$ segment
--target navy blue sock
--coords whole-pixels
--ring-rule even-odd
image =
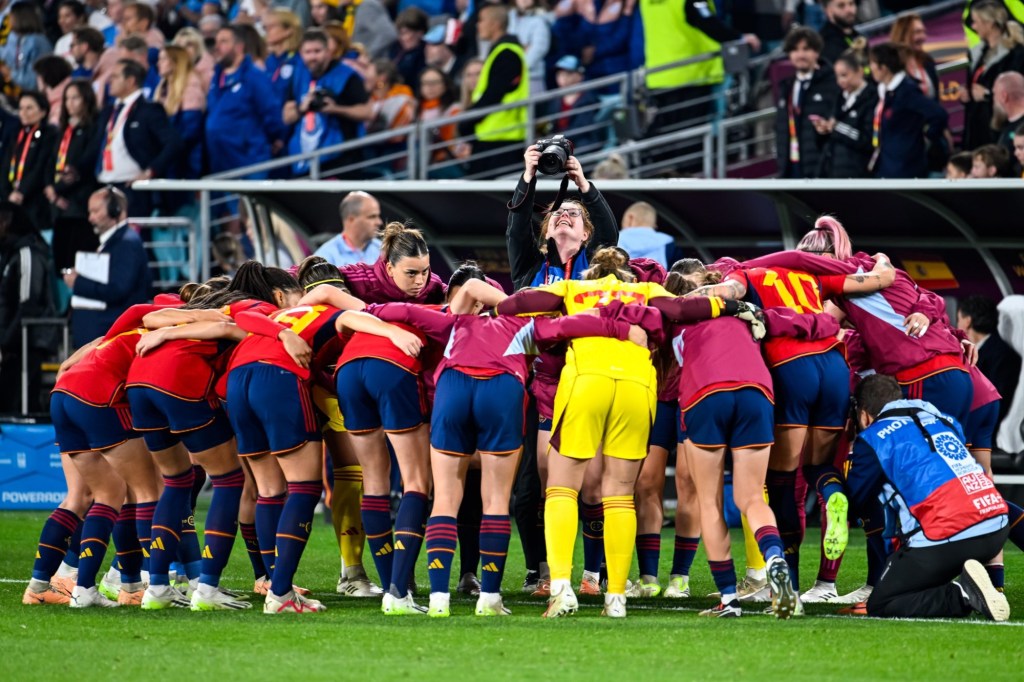
[[[62,508],[56,508],[45,523],[41,532],[32,573],[32,577],[37,580],[48,582],[59,567],[69,549],[72,537],[81,524],[77,515],[70,511]]]
[[[787,472],[768,469],[766,479],[766,483],[769,499],[769,505],[775,515],[784,550],[784,556],[789,566],[791,580],[795,589],[799,589],[799,554],[803,531],[795,494],[796,471]]]
[[[831,464],[821,465],[804,465],[802,471],[805,480],[824,500],[826,504],[832,495],[836,493],[845,493],[845,487],[842,476],[837,468]]]
[[[484,515],[481,522],[480,543],[480,550],[482,565],[481,592],[491,594],[499,594],[508,553],[511,536],[511,524],[509,515]]]
[[[687,537],[675,535],[674,550],[671,575],[689,575],[699,544],[699,537]]]
[[[657,576],[660,557],[660,548],[661,536],[657,533],[650,534],[641,534],[636,536],[636,547],[639,571],[640,576]]]
[[[187,500],[181,512],[181,537],[176,556],[181,565],[188,580],[198,579],[201,571],[202,559],[198,536],[195,523],[195,511]]]
[[[887,557],[884,539],[882,537],[881,532],[866,535],[867,555],[867,574],[866,585],[873,586],[877,585],[885,566]]]
[[[152,522],[157,502],[147,502],[136,505],[135,515],[136,531],[138,539],[142,552],[142,561],[141,570],[148,573],[150,569],[150,558],[149,549],[152,539],[151,535],[152,531]]]
[[[204,541],[200,582],[214,587],[218,586],[221,574],[228,561],[236,537],[238,512],[244,483],[244,475],[241,467],[224,475],[210,476],[213,488],[213,495],[204,526]]]
[[[460,574],[472,573],[476,574],[481,559],[480,552],[480,529],[483,510],[481,492],[481,471],[477,469],[469,469],[466,474],[463,499],[458,511],[457,519],[458,531],[458,548],[460,559]]]
[[[1021,522],[1024,517],[1024,509],[1007,499],[1006,501],[1008,507],[1009,533],[1008,539],[1021,550],[1024,551],[1024,523]]]
[[[361,515],[367,540],[382,587],[386,589],[390,586],[393,572],[394,549],[393,542],[393,528],[390,513],[390,495],[368,495],[364,494],[361,501]]]
[[[190,496],[190,508],[194,513],[197,503],[198,497],[202,490],[207,480],[207,475],[203,467],[197,464],[193,464],[192,469],[194,476]]]
[[[80,546],[83,523],[79,520],[75,529],[70,538],[67,550],[63,562],[69,567],[77,569],[79,565]]]
[[[309,537],[316,506],[323,492],[322,481],[288,482],[288,496],[282,511],[276,535],[277,560],[275,564],[271,589],[275,595],[284,596],[292,590],[293,578]]]
[[[584,570],[594,573],[599,573],[604,559],[604,514],[603,503],[590,504],[581,501],[579,505],[582,524],[584,559]]]
[[[107,505],[99,503],[94,503],[87,514],[83,526],[79,569],[77,585],[86,588],[94,587],[96,583],[96,577],[103,563],[113,527],[117,518],[118,512],[113,508]]]
[[[755,536],[760,550],[766,562],[778,556],[783,556],[784,550],[781,538],[778,530],[775,526],[767,525],[759,528],[755,530]]]
[[[272,578],[276,559],[276,535],[285,502],[286,495],[271,497],[258,496],[255,513],[255,523],[261,555],[265,570],[265,574],[268,579]]]
[[[443,516],[435,516],[428,519],[426,531],[426,544],[428,567],[428,574],[431,593],[449,593],[451,571],[457,544],[458,531],[456,518]]]
[[[731,558],[725,561],[708,561],[716,587],[722,596],[721,601],[725,603],[735,598],[737,587],[735,569],[733,560]]]
[[[254,578],[258,579],[266,575],[266,567],[264,564],[261,553],[255,524],[239,523],[239,529],[245,545],[248,557],[251,563],[254,573]]]
[[[406,492],[402,498],[395,523],[394,560],[391,583],[391,593],[400,598],[407,596],[409,583],[415,568],[415,564],[424,536],[424,525],[427,518],[427,497],[421,492]]]
[[[150,560],[150,584],[155,585],[169,585],[168,573],[171,562],[175,559],[182,533],[182,510],[187,508],[194,475],[191,468],[180,474],[172,476],[163,476],[164,488],[155,508],[151,525]]]
[[[141,581],[142,549],[136,527],[136,505],[132,503],[123,505],[112,530],[112,536],[119,565],[122,583],[136,583]]]
[[[995,588],[999,590],[1003,590],[1005,585],[1005,570],[1003,564],[989,564],[984,567]]]

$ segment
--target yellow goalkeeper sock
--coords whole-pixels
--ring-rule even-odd
[[[753,531],[750,527],[746,516],[742,514],[742,525],[744,537],[744,546],[746,557],[746,566],[747,570],[764,570],[766,565],[760,549]]]
[[[331,505],[332,519],[341,557],[344,567],[361,566],[366,535],[363,529],[360,506],[362,493],[362,467],[355,465],[335,469]]]
[[[569,488],[559,487],[548,487],[546,491],[545,514],[545,524],[544,528],[548,562],[551,580],[570,580],[572,573],[572,562],[578,526],[578,492]]]
[[[626,584],[634,553],[637,527],[637,520],[633,495],[604,497],[603,502],[605,520],[604,535],[605,558],[608,572],[607,592],[611,594],[625,594]]]

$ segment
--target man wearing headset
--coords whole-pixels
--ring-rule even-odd
[[[88,202],[88,216],[100,243],[98,253],[108,257],[96,259],[95,268],[87,274],[80,274],[74,269],[64,271],[63,279],[73,294],[71,324],[73,345],[79,347],[105,334],[119,315],[132,305],[149,300],[151,279],[147,255],[140,236],[127,222],[127,199],[121,190],[108,186],[98,190],[91,195]]]

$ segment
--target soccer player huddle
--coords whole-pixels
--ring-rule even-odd
[[[510,505],[520,468],[537,466],[542,483],[543,556],[529,591],[548,599],[544,617],[568,616],[579,610],[572,561],[582,511],[586,560],[580,592],[604,595],[603,616],[625,618],[628,598],[688,597],[691,564],[701,537],[720,601],[703,616],[739,617],[744,602],[765,601],[780,620],[803,614],[803,602],[838,601],[835,579],[851,526],[863,525],[868,539],[869,575],[851,600],[871,615],[965,615],[974,610],[1001,621],[1010,611],[1002,595],[1001,544],[1024,533],[1020,508],[1005,502],[991,484],[989,458],[999,395],[973,366],[975,351],[949,323],[942,298],[920,288],[884,256],[853,253],[847,233],[836,220],[823,217],[794,250],[743,262],[680,260],[669,270],[599,242],[587,206],[608,210],[588,182],[581,200],[565,200],[547,215],[529,285],[509,296],[472,263],[462,264],[446,286],[430,269],[428,246],[419,231],[396,222],[386,226],[378,262],[338,268],[313,255],[291,272],[249,261],[230,279],[221,276],[127,310],[106,333],[63,362],[51,400],[51,410],[69,495],[43,527],[24,603],[96,607],[249,609],[249,597],[219,584],[240,527],[265,614],[322,612],[326,606],[293,583],[325,486],[341,557],[338,593],[381,601],[383,614],[449,617],[452,564],[462,542],[477,548],[482,577],[462,560],[460,587],[477,595],[476,616],[503,616],[502,581],[511,538]],[[678,510],[672,573],[663,593],[658,574],[663,487],[668,452],[677,452]],[[823,520],[821,570],[813,586],[801,595],[798,569],[808,487],[818,494]],[[746,535],[747,574],[738,584],[723,506],[723,475],[728,467]],[[911,587],[882,578],[883,567],[906,551],[925,559],[940,551],[931,584]],[[904,483],[905,438],[922,433],[932,448],[917,454],[914,486]],[[429,605],[416,604],[410,587],[423,549],[430,583]],[[521,461],[527,414],[540,415],[537,461]],[[208,477],[213,490],[200,541],[195,526],[196,495]],[[392,463],[397,464],[403,495],[391,519]],[[555,253],[576,232],[586,238],[571,259]],[[362,561],[368,545],[381,586],[371,583]],[[640,561],[639,580],[627,580],[635,551]],[[111,538],[115,564],[101,576]],[[470,492],[480,500],[474,511],[464,509]],[[861,435],[847,439],[851,420]]]

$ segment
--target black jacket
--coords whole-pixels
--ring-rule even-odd
[[[54,217],[86,218],[88,214],[87,206],[89,197],[98,187],[95,170],[98,156],[100,139],[95,134],[97,126],[95,122],[86,126],[78,126],[73,129],[67,152],[65,167],[60,179],[52,183],[57,194],[69,202],[68,208],[64,210],[53,207]],[[59,131],[56,144],[58,151],[65,131]],[[54,178],[58,177],[54,166]],[[57,153],[54,157],[56,163]]]
[[[1007,122],[999,132],[996,142],[998,144],[1008,151],[1011,165],[1011,176],[1017,178],[1021,177],[1022,173],[1022,167],[1014,153],[1014,140],[1017,129],[1024,125],[1024,116],[1012,122]]]
[[[52,285],[55,276],[48,246],[35,230],[23,236],[6,240],[0,246],[0,349],[6,354],[21,356],[21,322],[23,318],[53,317],[55,313]],[[29,346],[35,349],[52,350],[56,345],[57,331],[55,327],[40,326],[31,328],[29,335]]]
[[[835,126],[826,145],[819,177],[826,178],[858,178],[869,177],[868,164],[873,151],[872,139],[873,127],[873,118],[878,101],[877,90],[873,83],[866,83],[865,87],[857,96],[851,105],[846,104],[846,98],[841,95],[836,103],[834,116]]]
[[[862,36],[854,30],[851,34],[844,33],[843,30],[833,23],[827,21],[819,32],[823,42],[823,48],[821,56],[829,65],[834,64],[840,55],[847,50],[856,39]]]
[[[558,262],[558,254],[549,250],[547,256],[540,250],[539,227],[534,221],[534,199],[536,187],[536,177],[528,184],[520,177],[509,206],[506,239],[510,265],[510,273],[515,291],[530,286],[535,276],[547,260],[551,265],[564,266]],[[582,196],[583,203],[589,213],[595,231],[584,247],[589,258],[600,248],[617,245],[618,240],[618,222],[604,198],[592,182],[589,191]]]
[[[842,95],[829,66],[821,65],[804,84],[799,100],[799,110],[792,109],[792,98],[795,76],[782,81],[779,87],[779,99],[776,118],[776,135],[777,159],[780,177],[789,178],[816,177],[821,163],[821,155],[827,138],[818,134],[810,120],[811,115],[827,119],[833,115],[836,102]],[[800,160],[798,167],[790,162],[790,146],[789,117],[791,108],[795,124]]]
[[[162,105],[139,98],[135,103],[128,115],[123,133],[128,153],[143,170],[152,170],[155,177],[164,177],[168,169],[176,160],[181,149],[180,137],[171,124]],[[98,139],[97,174],[99,174],[103,151],[106,146],[107,127],[114,110],[114,106],[107,106],[100,115],[95,133]]]
[[[22,205],[28,219],[36,230],[50,229],[52,225],[50,205],[43,192],[44,188],[52,182],[57,133],[55,128],[44,122],[32,136],[25,161],[22,177],[17,189],[25,196]],[[6,199],[15,188],[10,174],[20,163],[23,146],[18,144],[19,130],[0,162],[0,196]],[[22,127],[22,131],[27,133],[28,129]]]
[[[947,128],[948,114],[938,102],[927,97],[923,94],[917,81],[905,77],[895,90],[886,93],[886,102],[880,123],[879,140],[879,155],[873,171],[874,177],[887,178],[917,178],[928,177],[928,149],[925,144],[926,137],[934,148],[944,148],[943,131]]]
[[[996,61],[984,66],[984,58],[989,48],[985,42],[981,42],[969,52],[968,78],[965,87],[969,99],[964,105],[964,124],[962,146],[965,150],[972,150],[983,145],[996,142],[996,133],[991,127],[993,108],[991,92],[998,75],[1010,71],[1024,71],[1024,48],[1019,45],[1008,51],[1000,47]],[[990,93],[983,99],[974,101],[971,86],[974,82],[987,89]]]
[[[1000,408],[1000,421],[1005,417],[1013,400],[1020,377],[1022,361],[1021,356],[994,331],[982,344],[978,350],[977,368],[991,381],[1002,397]]]

